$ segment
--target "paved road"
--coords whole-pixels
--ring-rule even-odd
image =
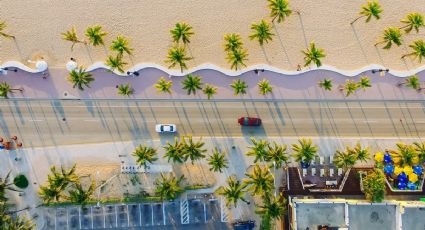
[[[179,135],[210,136],[297,136],[374,137],[412,137],[425,136],[425,102],[388,101],[378,102],[359,101],[350,102],[278,101],[191,101],[120,101],[116,100],[106,101],[15,101],[1,100],[0,105],[0,136],[6,136],[16,135],[22,139],[25,146],[43,146],[93,142],[122,141],[136,139],[157,139],[161,137],[153,131],[156,123],[176,123]],[[260,116],[263,121],[263,127],[240,127],[237,123],[238,116]]]

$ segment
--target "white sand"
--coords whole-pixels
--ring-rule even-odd
[[[131,38],[131,45],[135,50],[133,58],[134,63],[153,62],[164,65],[167,50],[171,43],[169,31],[177,21],[185,21],[193,26],[195,34],[189,46],[195,59],[189,63],[189,68],[206,62],[229,68],[225,60],[225,54],[222,47],[224,34],[233,32],[240,33],[249,51],[248,65],[266,63],[285,69],[295,69],[298,63],[303,63],[303,57],[300,50],[306,48],[306,41],[315,40],[318,45],[325,49],[327,56],[324,60],[325,64],[332,65],[342,69],[355,69],[371,63],[382,64],[390,69],[404,70],[420,65],[415,61],[407,60],[405,64],[400,58],[412,40],[424,38],[425,28],[418,35],[414,32],[404,37],[406,46],[395,47],[390,50],[375,49],[373,45],[379,38],[384,28],[391,26],[401,26],[400,19],[410,12],[416,11],[425,14],[425,2],[421,0],[381,0],[384,10],[381,20],[365,24],[363,18],[354,25],[358,40],[349,22],[357,17],[360,6],[366,2],[358,0],[325,0],[321,1],[295,0],[290,1],[292,8],[302,12],[301,18],[295,13],[283,23],[277,25],[277,31],[282,41],[276,36],[273,42],[265,45],[264,53],[257,43],[248,39],[251,22],[257,22],[262,18],[269,18],[266,0],[115,0],[0,0],[0,19],[8,22],[7,32],[17,36],[16,43],[12,40],[0,39],[0,61],[19,60],[23,61],[40,55],[45,57],[51,66],[63,67],[65,62],[71,57],[77,58],[80,64],[88,65],[96,61],[105,60],[106,55],[103,47],[88,50],[82,45],[77,45],[71,54],[70,43],[62,40],[60,34],[75,24],[81,37],[87,26],[98,23],[102,25],[109,34],[106,40],[108,47],[112,39],[121,34]]]

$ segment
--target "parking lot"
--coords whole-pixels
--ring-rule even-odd
[[[96,229],[183,229],[227,229],[227,224],[220,221],[221,212],[219,201],[215,199],[192,199],[187,201],[183,206],[180,201],[156,203],[124,204],[118,204],[104,205],[99,207],[95,206],[89,206],[83,207],[79,206],[57,207],[53,207],[45,208],[45,226],[41,229],[52,230]]]

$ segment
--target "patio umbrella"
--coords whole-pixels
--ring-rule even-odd
[[[423,168],[418,165],[417,165],[413,167],[413,172],[418,175],[422,175],[423,169]]]
[[[402,182],[400,181],[397,186],[399,188],[397,189],[404,190],[405,190],[407,186],[408,185],[404,182]]]
[[[383,162],[384,158],[384,154],[381,152],[377,152],[374,157],[375,161],[378,162]]]
[[[407,165],[405,167],[404,165],[403,171],[407,174],[405,175],[409,175],[414,172],[413,171],[413,170],[411,166]]]
[[[399,174],[397,178],[398,178],[400,182],[402,182],[406,183],[408,178],[407,179],[407,175],[403,172]]]
[[[415,190],[416,188],[416,184],[412,182],[408,182],[407,184],[407,188],[410,190]]]
[[[72,61],[67,62],[66,65],[66,69],[71,72],[71,71],[76,69],[78,67],[76,62],[71,60]]]
[[[392,158],[391,157],[387,152],[384,156],[384,162],[387,163],[391,163],[392,162]]]
[[[416,183],[418,180],[419,179],[417,174],[413,173],[412,173],[408,175],[409,179],[409,182]]]
[[[404,172],[403,171],[403,168],[399,167],[400,166],[395,166],[394,173],[397,177],[400,173]]]
[[[43,71],[47,70],[48,66],[47,62],[42,60],[38,61],[37,61],[35,65],[37,70],[41,72],[42,71]]]
[[[394,171],[394,165],[390,164],[387,164],[384,168],[384,172],[385,174],[389,174],[389,175],[393,173]]]

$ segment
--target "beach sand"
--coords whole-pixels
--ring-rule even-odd
[[[395,46],[390,50],[375,48],[374,44],[380,37],[384,28],[391,26],[401,26],[400,19],[410,12],[419,12],[425,14],[425,4],[423,0],[380,0],[384,10],[380,21],[372,20],[366,24],[362,18],[351,27],[350,22],[357,17],[360,6],[366,2],[358,0],[326,0],[322,1],[294,0],[290,1],[291,9],[302,11],[300,16],[294,13],[282,23],[276,25],[275,36],[272,42],[264,45],[264,51],[257,42],[248,40],[251,23],[258,22],[263,18],[270,20],[267,0],[217,0],[213,1],[199,0],[89,0],[57,1],[49,0],[0,0],[0,20],[8,22],[8,28],[4,31],[16,36],[16,40],[0,38],[0,62],[15,60],[22,62],[42,56],[46,59],[51,67],[62,67],[72,57],[76,58],[80,64],[87,66],[97,61],[103,61],[111,51],[102,47],[86,47],[80,44],[76,45],[72,53],[70,49],[71,43],[61,39],[60,33],[68,30],[74,24],[77,28],[79,36],[83,39],[85,30],[89,25],[100,24],[109,34],[106,39],[106,48],[119,33],[130,39],[130,44],[135,50],[131,61],[126,55],[127,68],[136,63],[156,63],[166,66],[164,62],[168,49],[172,44],[169,30],[178,22],[183,21],[192,25],[195,33],[189,46],[189,51],[195,59],[187,63],[189,68],[205,63],[212,63],[229,69],[223,48],[223,35],[227,33],[240,33],[250,56],[247,65],[268,64],[284,69],[293,70],[303,63],[302,51],[310,41],[314,40],[318,46],[325,49],[327,55],[322,63],[346,70],[356,69],[371,63],[381,64],[390,69],[403,70],[411,69],[419,66],[419,62],[408,59],[404,62],[400,57],[409,50],[408,45],[415,39],[424,38],[425,28],[418,34],[412,32],[404,37],[404,44],[399,47]]]

